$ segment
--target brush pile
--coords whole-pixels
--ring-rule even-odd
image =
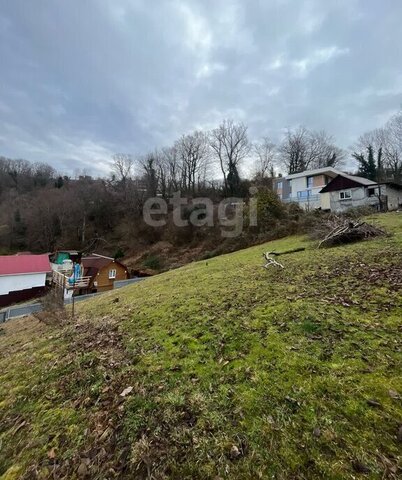
[[[354,221],[336,218],[335,225],[333,225],[331,229],[320,242],[318,247],[321,248],[356,242],[375,237],[381,236],[385,236],[386,232],[375,226],[363,221]]]

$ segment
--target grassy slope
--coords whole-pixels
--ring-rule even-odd
[[[183,267],[80,305],[80,321],[63,329],[35,325],[40,332],[28,343],[29,330],[20,331],[9,323],[0,336],[0,396],[0,478],[74,478],[78,476],[93,478],[203,478],[355,478],[361,474],[371,478],[396,478],[401,474],[398,430],[402,423],[401,334],[402,214],[383,214],[376,219],[396,234],[390,238],[319,251],[302,238],[289,238]],[[282,250],[303,245],[308,247],[307,251],[281,257],[286,269],[261,269],[263,250]],[[119,395],[129,385],[133,390],[124,398]]]

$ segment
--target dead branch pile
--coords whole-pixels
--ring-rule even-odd
[[[342,220],[338,217],[336,224],[325,236],[320,242],[318,248],[327,247],[350,243],[361,241],[370,238],[386,235],[386,232],[375,226],[362,221],[358,221]]]

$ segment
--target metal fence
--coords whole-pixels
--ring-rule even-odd
[[[115,281],[114,284],[114,289],[116,289],[135,283],[137,283],[146,279],[148,277],[138,277],[130,279]]]
[[[9,320],[9,319],[23,316],[32,314],[38,312],[42,310],[42,305],[38,303],[31,304],[22,306],[14,306],[0,312],[0,323],[3,323]],[[139,277],[136,278],[119,281],[114,282],[114,289],[118,289],[131,284],[136,283],[145,279],[147,277]],[[100,292],[96,293],[78,296],[74,297],[74,301],[77,302],[83,301],[95,296],[101,295],[108,292]],[[71,298],[65,300],[65,304],[72,304],[72,298]]]
[[[42,310],[42,306],[39,302],[34,304],[19,306],[11,307],[4,311],[0,311],[0,323],[3,323],[9,319],[23,316],[38,312]]]

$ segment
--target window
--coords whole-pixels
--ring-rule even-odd
[[[297,193],[297,197],[300,199],[305,199],[311,196],[311,190],[306,190],[302,191],[298,191]]]
[[[116,269],[113,269],[109,270],[109,279],[115,279],[116,277]]]
[[[371,197],[375,196],[375,188],[369,188],[368,191],[368,196]]]
[[[311,176],[309,177],[307,177],[307,188],[312,188],[313,186],[313,177]]]
[[[349,190],[347,191],[341,191],[339,192],[339,196],[340,200],[348,200],[352,198],[351,191]]]
[[[277,190],[281,190],[283,188],[283,184],[282,181],[279,181],[277,184]]]
[[[292,192],[292,180],[287,180],[288,188],[290,196]]]

